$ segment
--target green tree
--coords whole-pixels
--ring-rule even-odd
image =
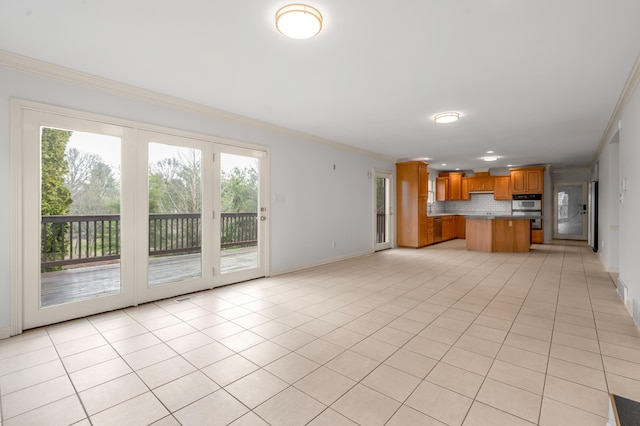
[[[70,208],[70,214],[119,214],[120,198],[119,182],[114,176],[111,167],[104,163],[98,155],[80,151],[74,147],[66,151],[66,158],[69,170],[65,177],[65,185],[70,191],[73,202]]]
[[[44,216],[68,214],[72,201],[69,189],[65,185],[65,176],[68,171],[68,165],[65,158],[65,149],[72,132],[64,130],[43,127],[41,135],[41,214]],[[59,258],[64,258],[67,248],[63,243],[68,226],[58,226],[43,227],[42,234],[43,245],[42,250],[42,260],[55,260]]]
[[[42,215],[63,215],[68,214],[72,201],[70,190],[65,185],[65,177],[69,170],[65,155],[66,146],[72,133],[71,131],[47,128],[42,128],[41,145],[41,161],[42,173],[41,188],[42,192],[41,199],[41,211]]]
[[[228,173],[222,172],[221,181],[221,199],[223,212],[257,212],[258,208],[258,175],[256,169],[252,167],[247,166],[242,169],[235,167]]]
[[[186,149],[179,152],[177,156],[161,160],[149,167],[149,211],[155,213],[199,213],[201,209],[201,155],[199,150],[191,149]]]

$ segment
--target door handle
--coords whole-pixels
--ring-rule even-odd
[[[267,217],[265,216],[260,216],[260,220],[262,221],[266,221]]]

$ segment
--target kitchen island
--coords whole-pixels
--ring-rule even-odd
[[[466,215],[466,246],[468,250],[487,252],[529,252],[531,244],[531,217],[504,215],[506,216],[474,215]]]

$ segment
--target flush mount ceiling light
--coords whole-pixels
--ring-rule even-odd
[[[481,158],[484,160],[489,162],[494,161],[495,161],[500,157],[496,156],[486,156]]]
[[[446,124],[451,123],[456,121],[460,118],[460,114],[457,112],[443,112],[445,113],[440,113],[435,115],[433,120],[437,123],[442,124]]]
[[[323,20],[322,16],[318,10],[308,5],[302,4],[289,4],[279,9],[276,13],[276,27],[284,36],[294,39],[306,39],[311,38],[319,33],[322,27]]]

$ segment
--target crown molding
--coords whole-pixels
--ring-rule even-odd
[[[613,138],[620,127],[620,121],[626,107],[627,106],[640,82],[640,55],[638,55],[616,105],[598,146],[598,147],[590,164],[590,170],[594,167],[607,143]]]
[[[176,109],[208,117],[238,124],[292,137],[319,144],[390,162],[395,162],[395,158],[355,147],[335,141],[267,122],[247,117],[176,97],[90,74],[0,49],[0,65],[9,68],[86,87],[104,92]]]

